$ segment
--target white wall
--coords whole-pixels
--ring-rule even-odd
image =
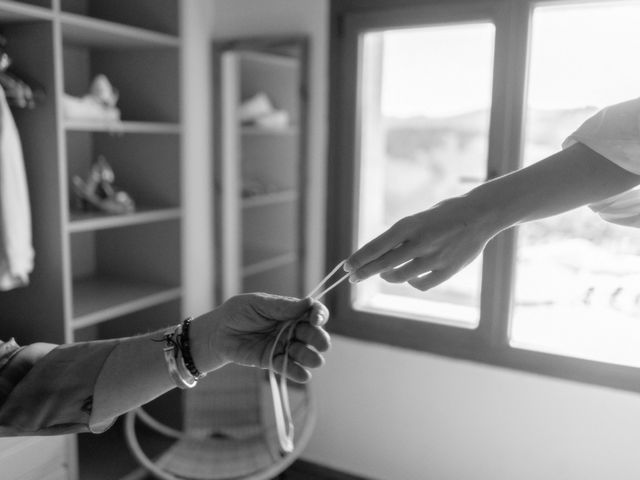
[[[187,316],[200,314],[212,308],[214,292],[213,271],[213,211],[212,166],[211,63],[209,52],[209,28],[213,3],[209,0],[182,0],[180,16],[183,44],[181,70],[183,74],[181,78],[182,118],[184,128],[181,147],[184,166],[181,173],[184,215],[182,247],[184,297],[183,304],[183,315]]]
[[[601,480],[605,479],[628,480],[640,478],[640,399],[637,395],[398,349],[337,337],[325,366],[314,375],[314,385],[319,407],[319,421],[305,456],[309,460],[376,479],[401,480],[552,480]]]
[[[315,373],[314,390],[318,398],[319,416],[316,431],[304,456],[308,460],[376,479],[401,480],[485,480],[549,480],[640,479],[640,399],[637,395],[444,358],[336,337],[325,367]],[[323,199],[326,149],[327,39],[327,18],[328,4],[327,0],[216,0],[210,24],[211,35],[216,38],[264,34],[307,33],[312,36],[312,160],[314,167],[312,174],[313,198]],[[318,201],[315,227],[310,227],[316,236],[315,268],[309,278],[316,279],[322,276],[322,201]]]

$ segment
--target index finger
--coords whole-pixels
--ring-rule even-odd
[[[344,270],[350,273],[354,272],[371,262],[377,259],[386,253],[394,249],[404,241],[403,234],[397,223],[383,233],[366,244],[350,256],[345,263]]]

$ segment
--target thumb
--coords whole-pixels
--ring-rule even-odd
[[[259,295],[253,305],[261,316],[277,321],[286,321],[293,320],[298,318],[311,309],[313,302],[312,298],[298,298],[273,295]]]

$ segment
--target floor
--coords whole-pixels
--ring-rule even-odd
[[[327,468],[319,465],[304,461],[295,461],[292,466],[275,480],[368,480],[363,477],[355,476]]]

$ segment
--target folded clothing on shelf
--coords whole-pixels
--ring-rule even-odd
[[[239,118],[242,123],[255,125],[266,128],[271,128],[276,129],[290,127],[290,116],[288,112],[284,110],[280,110],[276,109],[267,94],[262,91],[242,102],[239,108]]]
[[[92,97],[88,95],[83,97],[74,97],[64,93],[63,100],[63,107],[64,117],[69,120],[98,120],[107,122],[120,120],[120,112],[118,108],[112,107],[106,107],[98,102]]]
[[[120,111],[116,106],[119,96],[118,92],[111,84],[105,75],[100,74],[95,77],[91,85],[89,93],[81,97],[72,96],[68,94],[64,94],[63,99],[63,109],[64,117],[68,120],[85,120],[109,122],[116,122],[120,120]]]

